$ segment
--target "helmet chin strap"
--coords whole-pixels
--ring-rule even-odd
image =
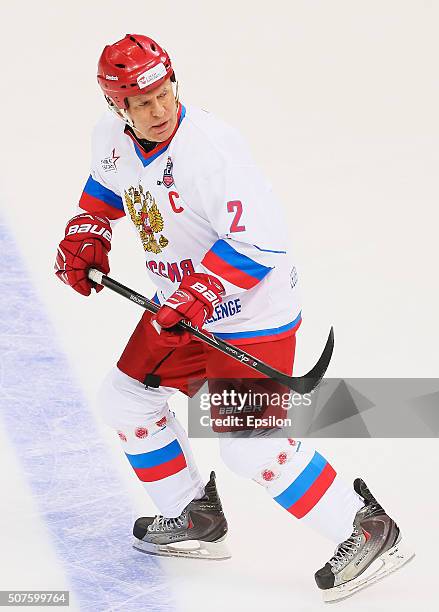
[[[105,96],[108,108],[120,119],[126,124],[130,127],[135,130],[139,133],[147,140],[149,140],[148,136],[142,132],[143,131],[136,127],[127,110],[118,108],[111,99],[107,96]],[[179,103],[179,89],[178,80],[175,83],[175,89],[174,96],[177,108]]]

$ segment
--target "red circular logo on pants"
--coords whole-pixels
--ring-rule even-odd
[[[148,434],[148,430],[147,429],[142,427],[138,427],[135,431],[135,436],[138,438],[146,438]]]
[[[266,481],[270,481],[274,479],[275,477],[275,473],[271,470],[267,469],[262,472],[262,478]]]
[[[286,452],[282,452],[278,454],[277,458],[277,462],[281,465],[282,465],[285,463],[286,463],[288,457]]]

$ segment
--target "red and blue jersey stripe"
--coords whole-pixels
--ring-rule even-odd
[[[80,208],[90,213],[100,214],[105,216],[110,219],[118,219],[125,215],[122,198],[111,190],[97,181],[90,175],[85,186],[79,202]]]
[[[183,119],[185,117],[186,111],[185,107],[180,104],[177,116],[177,125],[171,136],[164,142],[160,143],[150,151],[146,152],[139,144],[131,132],[127,130],[125,133],[132,139],[135,151],[137,156],[142,163],[144,167],[148,166],[150,164],[158,157],[168,149],[170,143]]]
[[[163,448],[148,452],[134,455],[126,453],[128,459],[139,479],[143,482],[153,482],[167,477],[177,473],[187,467],[186,460],[178,440],[175,440]]]
[[[223,278],[234,285],[243,289],[250,289],[257,285],[271,270],[272,268],[261,264],[236,250],[225,240],[219,239],[205,255],[201,263],[206,268],[214,274]]]
[[[273,498],[289,512],[298,518],[304,517],[319,501],[335,479],[336,472],[323,456],[316,451],[310,462],[296,479],[279,495]]]

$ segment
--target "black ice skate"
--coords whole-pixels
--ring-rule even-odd
[[[173,556],[204,559],[226,559],[232,557],[224,543],[227,532],[227,524],[215,483],[215,473],[211,472],[210,479],[205,488],[205,494],[201,499],[191,501],[178,518],[166,518],[160,515],[153,517],[142,517],[136,520],[133,530],[133,534],[136,539],[133,546],[139,551],[162,556]]]
[[[354,529],[352,535],[337,547],[333,557],[315,575],[316,584],[322,591],[324,601],[329,602],[338,600],[349,596],[391,573],[413,558],[414,554],[408,550],[402,545],[400,531],[397,525],[387,514],[370,492],[363,480],[357,478],[354,482],[354,489],[364,500],[365,504],[356,514],[353,525]]]

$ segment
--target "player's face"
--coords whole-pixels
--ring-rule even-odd
[[[135,130],[140,138],[145,138],[154,142],[162,142],[168,139],[171,135],[175,127],[177,119],[177,106],[170,79],[168,79],[157,88],[147,93],[141,95],[130,97],[128,100],[129,104],[128,113],[134,123]]]

